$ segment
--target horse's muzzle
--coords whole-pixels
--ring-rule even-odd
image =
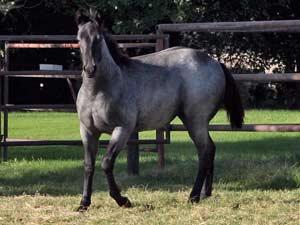
[[[88,78],[92,78],[96,75],[95,74],[97,68],[96,65],[84,65],[83,68],[84,73]]]

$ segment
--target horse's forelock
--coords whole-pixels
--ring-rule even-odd
[[[75,20],[78,26],[82,25],[88,22],[89,20],[90,22],[90,18],[86,11],[82,10],[81,8],[79,11],[78,9],[75,15]]]
[[[122,53],[118,46],[117,42],[106,32],[104,27],[103,24],[103,19],[102,21],[100,14],[96,11],[91,9],[87,17],[86,11],[85,13],[81,10],[76,13],[76,21],[78,25],[84,25],[90,22],[90,29],[83,29],[87,32],[87,35],[91,35],[88,30],[93,30],[92,34],[94,32],[103,36],[109,51],[116,64],[120,66],[129,64],[129,58],[126,54]]]
[[[103,20],[99,12],[95,9],[90,9],[90,13],[88,14],[91,16],[89,16],[92,21],[96,23],[100,26],[102,26],[103,22]]]
[[[78,11],[77,9],[75,16],[75,20],[78,26],[86,24],[87,22],[91,22],[96,24],[100,27],[104,26],[103,25],[104,20],[102,18],[100,14],[97,10],[93,9],[91,9],[88,11],[83,9],[79,9]]]

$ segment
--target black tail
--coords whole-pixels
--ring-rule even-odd
[[[222,67],[225,75],[226,83],[225,92],[224,105],[227,112],[228,117],[230,121],[231,127],[236,128],[241,128],[244,121],[244,111],[239,92],[233,77],[231,73],[229,71],[224,64],[221,64]]]

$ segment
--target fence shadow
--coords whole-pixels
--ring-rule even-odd
[[[275,137],[257,141],[221,142],[217,143],[217,151],[215,163],[215,185],[222,189],[238,191],[259,189],[263,190],[278,189],[295,189],[300,187],[300,138],[294,137]],[[22,151],[18,148],[10,150],[10,157],[14,157],[18,162],[11,161],[0,166],[5,168],[4,175],[0,177],[0,196],[13,196],[25,193],[32,194],[38,191],[42,194],[48,194],[56,196],[65,195],[77,195],[82,192],[83,170],[82,160],[83,156],[81,148],[77,147],[70,149],[63,147],[58,146],[54,147],[37,147]],[[147,187],[147,190],[161,190],[176,191],[184,189],[190,189],[194,181],[197,169],[197,157],[193,145],[187,142],[173,142],[166,148],[166,167],[164,171],[158,171],[157,166],[156,154],[150,153],[141,153],[140,176],[128,176],[126,170],[126,156],[125,151],[121,154],[116,163],[115,175],[123,190],[133,187]],[[107,191],[106,180],[100,168],[100,160],[97,160],[94,191]]]

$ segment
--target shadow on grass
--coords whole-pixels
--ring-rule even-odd
[[[277,137],[255,141],[223,142],[217,143],[217,151],[215,163],[215,185],[219,188],[229,190],[238,191],[259,189],[263,190],[282,189],[295,189],[300,187],[300,139],[293,137]],[[10,158],[15,160],[0,165],[0,195],[11,196],[23,194],[32,194],[37,193],[55,195],[78,195],[82,192],[83,170],[82,162],[83,156],[82,149],[78,147],[48,147],[20,148],[10,149]],[[166,167],[164,171],[158,171],[157,166],[156,154],[150,153],[141,153],[140,176],[128,176],[126,172],[126,156],[125,151],[120,155],[116,164],[115,175],[123,190],[134,187],[150,190],[162,190],[175,191],[192,188],[197,169],[197,157],[193,145],[186,142],[174,142],[166,148]],[[100,168],[100,160],[98,160],[94,183],[95,191],[107,191],[106,180]]]

